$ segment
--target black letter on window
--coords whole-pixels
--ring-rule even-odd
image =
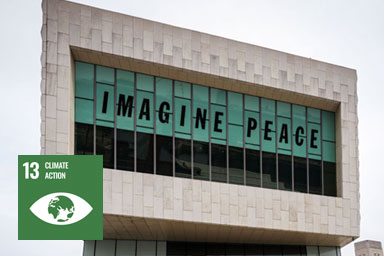
[[[300,146],[302,145],[304,141],[303,139],[299,137],[299,133],[304,134],[304,128],[300,126],[299,126],[296,131],[295,138],[296,136],[295,140],[297,145]]]
[[[318,148],[316,144],[315,143],[316,139],[317,140],[316,134],[318,133],[318,130],[312,130],[311,133],[311,142],[310,147],[313,148]]]
[[[103,102],[102,109],[102,113],[107,113],[107,108],[108,100],[109,92],[107,91],[104,92]]]
[[[150,104],[149,99],[145,98],[144,97],[142,104],[139,116],[139,119],[142,119],[144,115],[146,116],[146,120],[150,121]]]
[[[121,115],[121,111],[123,116],[126,116],[128,111],[128,117],[130,117],[132,116],[132,112],[133,100],[134,99],[133,96],[128,96],[127,100],[125,102],[125,96],[124,94],[120,94],[119,97],[118,108],[117,115]]]
[[[217,112],[216,111],[215,116],[214,131],[217,132],[222,132],[222,129],[217,126],[223,122],[219,119],[221,115],[222,117],[223,115],[223,113],[221,112]]]
[[[283,124],[282,127],[280,136],[279,141],[279,143],[283,142],[287,144],[288,142],[288,128],[287,124]]]
[[[267,140],[272,140],[272,138],[268,136],[268,133],[272,131],[271,128],[268,127],[273,124],[273,122],[268,120],[265,121],[265,126],[264,139]]]
[[[257,123],[256,119],[249,117],[248,120],[247,135],[247,137],[251,137],[251,131],[256,129],[257,127]]]
[[[202,129],[205,129],[205,123],[206,119],[207,111],[205,108],[202,115],[202,110],[199,108],[197,108],[196,120],[195,127],[195,128],[199,128],[199,121],[200,121]]]
[[[181,111],[181,115],[180,126],[184,126],[185,122],[185,118],[186,106],[184,105],[182,105]]]
[[[165,112],[164,113],[164,108],[166,108],[166,110],[170,110],[170,105],[169,103],[164,101],[164,102],[161,103],[159,109],[159,119],[161,123],[168,123],[169,119],[169,113]]]

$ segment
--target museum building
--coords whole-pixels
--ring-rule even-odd
[[[84,255],[315,255],[340,256],[340,248],[359,237],[359,192],[356,71],[351,69],[195,31],[60,0],[43,0],[41,110],[41,154],[103,155],[104,173],[103,177],[104,241],[84,241]]]

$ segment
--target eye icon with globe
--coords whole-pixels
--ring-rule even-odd
[[[45,222],[55,225],[69,225],[77,222],[85,218],[93,209],[91,205],[87,201],[80,197],[76,195],[70,193],[64,192],[56,192],[44,196],[37,200],[30,208],[31,212],[37,217]]]
[[[48,205],[48,211],[53,217],[57,222],[65,222],[72,218],[74,214],[75,210],[74,204],[71,199],[65,196],[61,195],[59,195],[50,200],[49,204]]]

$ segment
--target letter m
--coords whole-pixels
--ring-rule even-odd
[[[122,116],[126,116],[131,117],[132,115],[133,97],[134,96],[128,96],[127,100],[125,100],[125,96],[124,94],[120,94],[119,96],[118,105],[117,115],[119,115],[120,116],[122,112]],[[127,114],[128,111],[128,116]]]

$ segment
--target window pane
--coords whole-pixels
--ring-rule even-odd
[[[276,140],[275,142],[276,137],[275,110],[275,101],[273,100],[265,99],[261,99],[261,107],[262,115],[261,113],[262,121],[262,149],[264,152],[275,153],[276,151]]]
[[[264,255],[273,256],[281,256],[282,254],[281,247],[276,245],[277,246],[269,245],[265,245],[264,248]]]
[[[102,240],[100,241],[96,241],[95,254],[93,255],[97,256],[114,255],[116,243],[116,241],[112,240]]]
[[[150,134],[137,132],[137,172],[152,173],[153,173],[153,134]]]
[[[222,245],[224,244],[214,243],[210,243],[206,245],[206,254],[207,256],[212,255],[225,255],[225,246]]]
[[[309,159],[309,192],[311,193],[318,194],[322,194],[322,186],[321,167],[321,161],[319,160]]]
[[[191,176],[191,141],[177,138],[175,138],[175,175],[178,177],[183,177],[190,178]]]
[[[336,163],[330,162],[324,162],[326,161],[323,162],[324,166],[324,194],[330,196],[337,196],[336,174]]]
[[[231,147],[229,147],[229,183],[236,184],[244,184],[244,179],[243,160],[243,148]]]
[[[93,125],[77,123],[75,125],[75,154],[78,155],[93,155]]]
[[[93,124],[94,122],[94,117],[93,113],[94,101],[92,100],[88,100],[77,98],[75,98],[75,122],[77,122],[89,124]]]
[[[307,246],[306,248],[307,256],[317,256],[319,255],[318,250],[318,246]]]
[[[188,243],[187,246],[187,255],[192,256],[205,256],[205,243]]]
[[[133,131],[129,131],[125,130],[117,129],[117,169],[122,170],[126,170],[133,171],[134,169],[134,135]]]
[[[160,135],[156,136],[156,173],[162,175],[173,176],[173,156],[172,137],[164,136],[158,136]]]
[[[212,176],[212,181],[225,182],[227,182],[227,170],[226,165],[227,167],[226,160],[226,147],[225,145],[211,144],[211,148]]]
[[[110,84],[114,84],[114,69],[112,68],[107,67],[103,66],[98,66],[97,64],[96,69],[96,81],[99,82]]]
[[[205,142],[201,142],[195,141],[193,143],[194,164],[194,178],[196,179],[209,180],[209,144]]]
[[[80,62],[76,62],[75,67],[75,82],[76,86],[75,91],[75,96],[78,97],[89,99],[94,99],[94,91],[93,93],[94,85],[94,65],[92,64],[84,63]]]
[[[320,246],[319,249],[320,252],[320,256],[337,256],[336,247],[330,247],[324,246]]]
[[[260,187],[260,151],[256,150],[246,149],[246,184],[252,186],[256,186]]]
[[[156,255],[156,241],[137,241],[137,248],[136,255],[139,256],[143,256]],[[110,253],[109,255],[111,255]]]
[[[300,246],[283,246],[283,255],[286,256],[286,255],[289,256],[301,256],[301,250]]]
[[[167,255],[172,256],[179,256],[186,255],[186,244],[183,242],[167,242]]]
[[[96,154],[99,155],[103,155],[103,167],[106,168],[114,168],[114,129],[109,127],[97,126],[96,129]]]
[[[263,160],[262,158],[262,163],[263,183],[263,187],[266,188],[271,188],[276,189],[277,186],[276,181],[276,154],[274,153],[263,152],[262,154]]]
[[[156,77],[156,112],[157,110],[156,117],[156,134],[168,136],[172,136],[173,118],[173,100],[172,102],[173,94],[173,89],[172,80]]]
[[[229,256],[235,256],[239,255],[243,256],[244,254],[244,248],[243,244],[226,244],[226,255]]]
[[[292,189],[292,156],[290,155],[279,154],[278,157],[278,165],[279,185],[279,189],[283,190],[287,190],[291,191]]]
[[[307,162],[306,158],[296,157],[294,157],[294,191],[303,192],[307,192]]]
[[[246,244],[245,247],[245,255],[254,256],[262,256],[263,254],[263,249],[262,245],[256,245],[250,244]]]
[[[134,240],[117,240],[116,249],[116,256],[136,256],[136,241]]]

